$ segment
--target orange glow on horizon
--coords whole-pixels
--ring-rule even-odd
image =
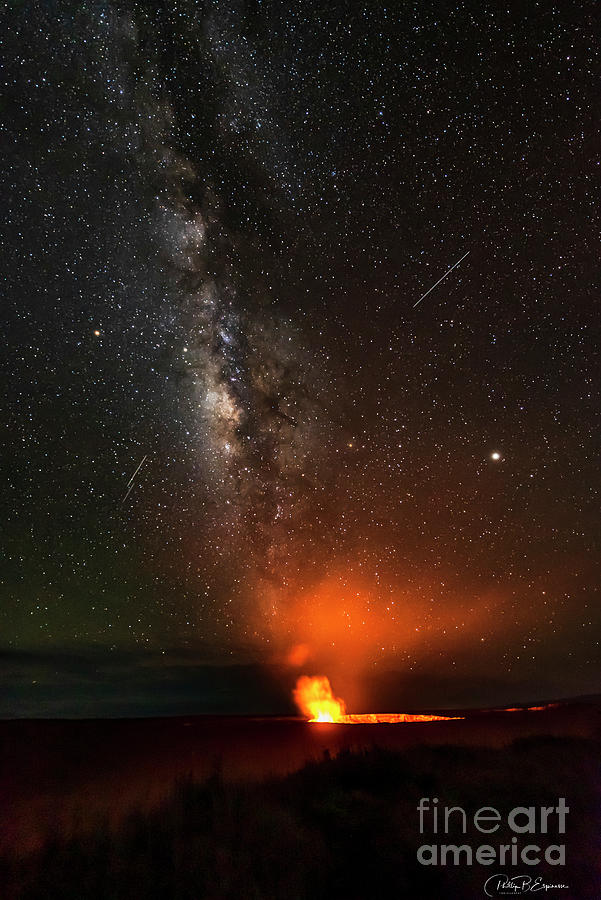
[[[391,724],[415,722],[448,721],[464,717],[440,716],[425,714],[389,713],[346,714],[346,708],[343,700],[334,696],[329,680],[326,676],[301,676],[297,681],[293,694],[296,703],[300,711],[311,723],[350,724]]]

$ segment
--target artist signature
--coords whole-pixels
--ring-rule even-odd
[[[568,885],[561,883],[546,883],[540,876],[536,877],[525,875],[521,875],[510,877],[503,874],[499,874],[489,877],[484,885],[484,892],[488,897],[505,896],[514,896],[531,892],[546,892],[554,890],[559,890],[568,889]]]

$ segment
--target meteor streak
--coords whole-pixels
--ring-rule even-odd
[[[121,502],[121,505],[126,501],[134,486],[136,477],[148,457],[145,454],[130,479],[127,486],[127,490]]]
[[[449,270],[427,291],[419,298],[413,306],[414,308],[436,287],[445,279],[450,272],[454,269],[469,255],[470,251],[467,251]]]
[[[128,487],[131,485],[142,466],[147,458],[147,455],[144,455],[144,456],[128,482]]]

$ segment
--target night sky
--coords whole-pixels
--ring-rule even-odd
[[[601,666],[599,587],[599,42],[594,3],[296,3],[179,1],[168,3],[14,3],[4,14],[3,204],[6,214],[3,290],[2,540],[0,648],[10,690],[0,715],[178,711],[285,712],[291,677],[324,672],[354,708],[398,700],[444,704],[567,696],[598,691]]]

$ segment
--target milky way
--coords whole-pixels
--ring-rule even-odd
[[[267,590],[264,580],[285,587],[285,565],[294,559],[294,529],[307,519],[309,497],[324,479],[324,448],[331,425],[327,409],[327,356],[319,347],[311,348],[300,317],[286,312],[266,283],[272,248],[252,227],[236,230],[230,224],[230,210],[209,172],[163,146],[165,185],[158,208],[157,228],[164,238],[169,270],[175,283],[183,342],[174,355],[173,365],[181,379],[180,397],[192,447],[198,462],[197,472],[210,497],[215,512],[198,517],[202,528],[211,530],[210,553],[216,552],[220,563],[245,572],[245,590],[260,607],[259,593]],[[287,171],[285,146],[257,156],[262,144],[269,150],[279,131],[267,104],[268,85],[248,75],[246,68],[251,49],[237,31],[236,18],[226,15],[222,26],[211,16],[201,32],[213,68],[224,68],[230,90],[216,111],[214,126],[219,151],[243,129],[252,109],[264,132],[245,147],[254,181],[264,173],[275,198],[287,192],[280,180]]]

